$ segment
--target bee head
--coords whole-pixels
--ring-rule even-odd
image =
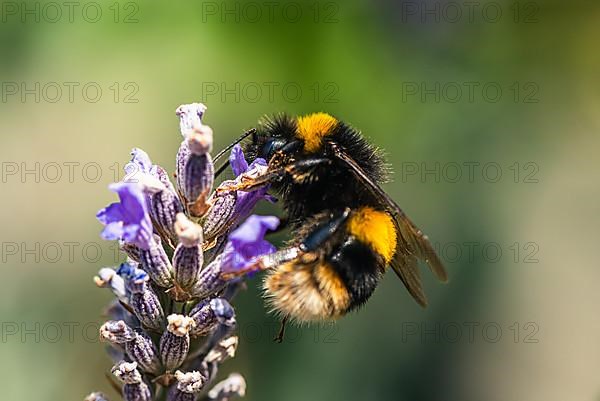
[[[278,151],[284,148],[284,146],[288,143],[287,139],[281,138],[273,137],[267,139],[260,150],[260,154],[257,156],[263,158],[266,160],[270,160],[273,155]]]
[[[258,158],[262,158],[268,161],[279,151],[288,152],[296,150],[296,146],[288,146],[291,142],[295,142],[296,120],[284,114],[279,114],[271,117],[265,116],[259,122],[256,133],[253,134],[251,143],[248,143],[245,150],[251,160]]]

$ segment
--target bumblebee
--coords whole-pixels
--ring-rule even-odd
[[[265,295],[272,309],[286,320],[291,319],[300,322],[319,321],[338,318],[365,304],[376,288],[388,266],[396,273],[417,303],[423,306],[427,304],[418,269],[418,260],[426,262],[436,277],[443,282],[447,281],[447,274],[428,239],[381,187],[387,176],[386,164],[380,151],[366,141],[359,131],[328,114],[316,113],[296,118],[282,115],[264,120],[257,129],[251,131],[252,139],[245,147],[245,152],[250,159],[260,157],[269,161],[266,173],[258,177],[244,177],[226,190],[250,191],[268,183],[281,199],[291,225],[294,239],[283,249],[273,254],[262,257],[258,262],[259,268],[267,271],[264,283]]]

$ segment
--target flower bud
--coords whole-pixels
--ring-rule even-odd
[[[236,323],[235,312],[233,308],[228,301],[222,298],[215,298],[210,301],[210,306],[218,322],[222,325],[229,327],[235,327]]]
[[[222,271],[221,268],[223,264],[223,260],[227,258],[222,254],[217,256],[214,260],[201,270],[197,280],[190,293],[195,297],[202,299],[214,294],[224,288],[227,283],[221,276]]]
[[[246,383],[244,379],[240,374],[236,373],[232,373],[228,378],[218,383],[209,391],[208,396],[209,400],[221,401],[225,401],[235,397],[244,397],[246,390]]]
[[[212,188],[214,180],[214,166],[211,157],[209,153],[212,146],[212,131],[210,127],[199,124],[184,133],[185,140],[182,143],[177,154],[176,167],[177,185],[180,193],[184,200],[186,208],[192,216],[198,217],[204,215],[208,207],[207,200]]]
[[[217,321],[215,316],[210,306],[210,299],[205,299],[193,307],[189,314],[190,318],[194,319],[195,324],[194,328],[190,331],[190,335],[193,337],[203,336],[211,332],[217,325]]]
[[[140,249],[140,265],[143,270],[146,271],[154,283],[161,287],[171,287],[173,279],[172,267],[168,257],[159,239],[156,236],[151,242],[148,250]]]
[[[140,257],[140,248],[132,244],[127,243],[123,241],[119,241],[119,246],[120,250],[124,252],[127,255],[128,259],[128,263],[131,262],[139,263]]]
[[[179,244],[175,250],[173,258],[173,266],[175,273],[175,279],[178,286],[184,289],[189,289],[196,281],[203,264],[203,256],[202,245],[203,239],[202,228],[198,225],[192,222],[182,213],[177,215],[177,220],[175,224],[175,230],[179,239]]]
[[[238,191],[229,191],[227,192],[215,192],[210,199],[211,206],[205,217],[203,228],[206,240],[209,240],[226,234],[235,221],[234,215],[236,208],[237,197]],[[220,185],[225,185],[233,181],[225,181]]]
[[[155,229],[159,232],[164,239],[171,243],[176,243],[176,235],[174,227],[175,219],[177,214],[183,211],[183,206],[180,200],[168,178],[168,174],[160,166],[155,166],[155,176],[148,175],[144,175],[141,182],[149,198],[150,203],[149,208],[149,212],[154,224]]]
[[[142,324],[150,329],[159,330],[163,326],[164,316],[163,310],[158,297],[148,284],[149,278],[147,273],[139,269],[135,269],[132,271],[128,268],[123,268],[123,272],[126,276],[126,285],[130,293],[130,297],[129,304]]]
[[[125,401],[152,401],[152,395],[150,389],[144,382],[137,384],[125,384],[123,388],[123,394]]]
[[[207,108],[204,104],[200,103],[193,103],[191,104],[187,104],[181,105],[176,109],[176,113],[180,120],[180,130],[182,135],[186,137],[191,130],[202,125],[201,119]]]
[[[160,372],[161,368],[157,350],[152,341],[146,334],[136,332],[133,330],[122,321],[108,321],[100,327],[100,338],[113,344],[124,344],[125,351],[132,361],[136,362],[144,371],[156,374]]]
[[[160,373],[161,369],[161,365],[156,347],[149,336],[144,333],[136,333],[133,339],[125,344],[125,349],[128,356],[134,361],[138,363],[138,366],[142,368],[145,372],[149,372],[156,375]]]
[[[126,401],[151,401],[152,395],[150,390],[147,384],[143,382],[141,374],[137,369],[137,363],[135,362],[130,363],[123,361],[121,361],[112,368],[112,373],[120,380],[125,383],[123,390],[123,395]]]
[[[106,341],[116,344],[123,344],[128,342],[134,339],[135,333],[123,320],[117,321],[112,320],[104,323],[100,328],[100,339]]]
[[[191,152],[189,148],[187,140],[184,139],[181,143],[176,156],[176,171],[175,175],[176,181],[176,185],[178,189],[180,194],[185,198],[184,188],[185,186],[185,167],[189,158],[190,158]]]
[[[213,331],[220,324],[225,324],[229,326],[235,325],[235,312],[227,300],[220,298],[213,298],[215,299],[201,301],[190,311],[189,316],[195,321],[195,327],[191,330],[190,335],[194,337],[206,335]]]
[[[163,334],[160,341],[160,353],[163,363],[167,370],[173,370],[177,368],[183,363],[187,356],[190,344],[190,338],[189,333],[195,323],[192,318],[182,315],[172,314],[167,317],[168,322],[167,329]]]
[[[236,352],[239,341],[238,337],[234,335],[229,336],[225,337],[216,344],[210,351],[205,358],[205,362],[210,363],[221,363],[227,359],[234,357]]]
[[[208,208],[207,200],[212,188],[214,180],[214,167],[211,156],[207,154],[198,155],[191,153],[185,165],[183,176],[183,183],[182,193],[187,203],[187,207],[191,215],[197,217],[203,216]]]
[[[136,384],[142,382],[142,377],[140,373],[137,368],[137,362],[132,362],[120,361],[111,370],[112,374],[124,383],[129,384]]]
[[[167,398],[168,401],[194,401],[196,398],[196,394],[201,391],[207,379],[197,371],[185,373],[179,370],[175,372],[175,376],[177,383],[172,388]]]

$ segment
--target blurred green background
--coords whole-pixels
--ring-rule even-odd
[[[171,172],[180,138],[175,110],[179,104],[202,100],[209,107],[204,121],[214,128],[218,150],[266,113],[326,111],[360,128],[374,143],[385,149],[396,176],[386,188],[438,247],[450,273],[449,285],[439,285],[423,270],[430,306],[424,310],[415,305],[393,274],[388,274],[367,307],[332,326],[291,328],[287,342],[279,346],[271,341],[278,324],[265,310],[255,277],[236,301],[241,340],[237,357],[224,365],[220,375],[239,370],[248,380],[247,400],[592,400],[600,397],[600,323],[597,316],[599,270],[595,252],[599,214],[600,36],[600,6],[592,1],[403,2],[378,0],[270,2],[175,1],[171,2],[2,2],[0,33],[0,74],[2,85],[0,119],[2,286],[0,293],[0,377],[3,400],[78,400],[94,389],[119,399],[103,376],[111,367],[95,334],[110,293],[94,287],[91,278],[100,267],[118,264],[113,244],[100,241],[95,212],[116,198],[105,187],[120,176],[131,147],[140,147]],[[262,205],[261,214],[277,211]]]

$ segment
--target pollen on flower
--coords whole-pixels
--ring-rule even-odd
[[[168,323],[167,330],[172,333],[178,336],[183,336],[187,335],[192,328],[196,325],[195,321],[190,317],[182,315],[172,314],[167,317]]]

